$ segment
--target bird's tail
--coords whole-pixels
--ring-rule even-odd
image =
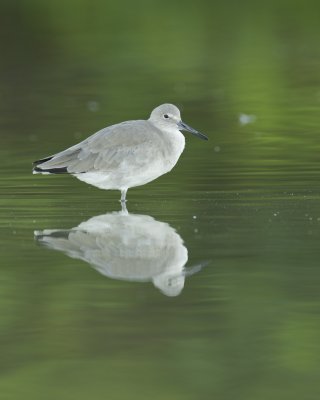
[[[57,174],[68,173],[65,156],[62,160],[62,157],[63,153],[58,153],[58,154],[38,160],[34,162],[33,163],[33,173],[36,174]]]
[[[68,168],[77,158],[78,155],[81,150],[80,144],[72,147],[61,152],[45,158],[38,160],[33,163],[33,173],[35,174],[39,173],[44,174],[56,174],[69,173]]]
[[[45,164],[49,162],[53,157],[53,156],[38,160],[33,163],[33,174],[56,174],[67,173],[67,167],[56,167],[50,168],[50,166],[46,165]]]

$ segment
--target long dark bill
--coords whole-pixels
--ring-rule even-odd
[[[181,121],[178,123],[178,127],[180,131],[181,130],[187,131],[198,137],[203,140],[208,140],[208,137],[205,135],[199,132],[185,123]]]

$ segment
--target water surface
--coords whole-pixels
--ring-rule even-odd
[[[319,390],[320,276],[319,95],[320,72],[319,33],[316,2],[305,8],[297,2],[272,2],[262,8],[254,3],[217,5],[205,2],[185,2],[184,8],[170,2],[138,2],[135,8],[97,2],[96,7],[86,1],[65,3],[31,1],[24,3],[3,2],[2,8],[6,23],[0,23],[2,56],[1,66],[0,131],[1,140],[0,217],[1,268],[0,273],[0,389],[4,399],[83,399],[108,397],[114,399],[318,399]],[[128,217],[119,228],[120,193],[101,191],[67,176],[32,176],[30,162],[66,148],[104,126],[128,119],[147,118],[153,107],[167,101],[178,104],[186,122],[210,136],[207,144],[187,134],[187,147],[174,171],[149,184],[128,191]],[[34,234],[58,230],[54,240],[69,238],[71,233],[81,236],[80,245],[58,250],[42,245]]]

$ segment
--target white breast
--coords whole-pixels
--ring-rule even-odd
[[[166,172],[170,171],[174,167],[183,151],[185,146],[185,137],[179,130],[175,129],[173,130],[169,130],[162,133],[164,140],[164,157],[163,157],[165,164]]]

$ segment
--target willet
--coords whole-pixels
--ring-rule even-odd
[[[97,132],[80,143],[56,154],[34,162],[33,173],[52,174],[68,173],[76,177],[80,180],[102,189],[112,189],[121,191],[121,202],[125,202],[127,190],[132,187],[143,185],[170,171],[176,164],[185,146],[185,136],[179,131],[188,131],[201,139],[208,140],[206,136],[182,122],[179,109],[171,104],[163,104],[153,110],[148,120],[138,120],[128,121],[107,127]]]

